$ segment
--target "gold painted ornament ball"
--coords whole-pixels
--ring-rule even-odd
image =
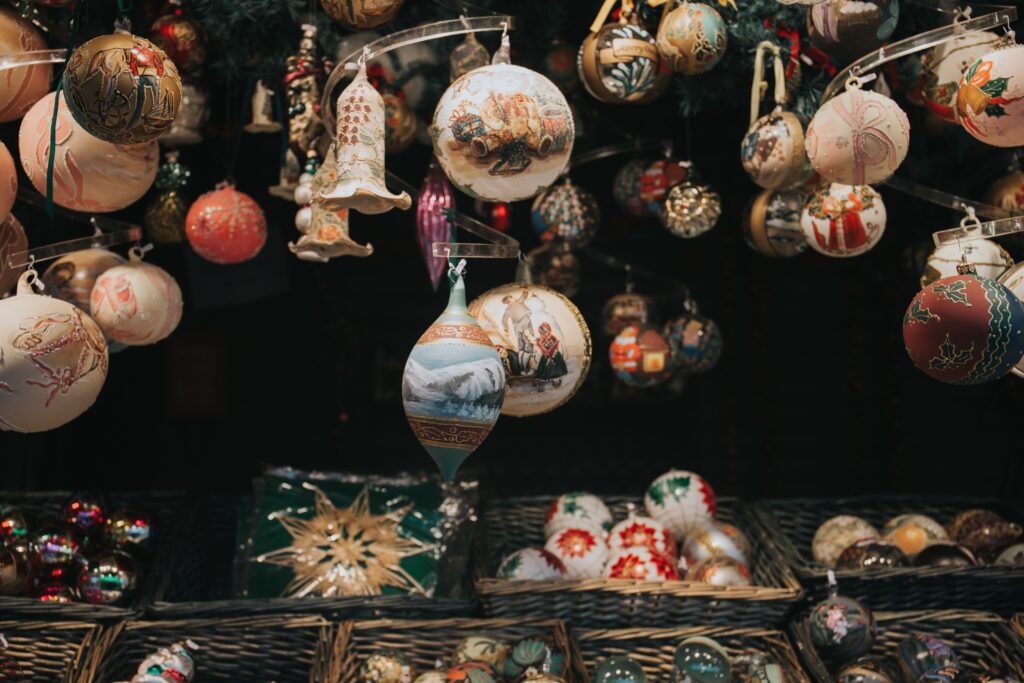
[[[403,5],[404,0],[321,0],[321,4],[324,10],[333,20],[351,28],[362,30],[375,28],[391,22]]]
[[[657,38],[658,51],[672,71],[688,75],[697,75],[707,72],[719,62],[727,49],[728,37],[725,23],[718,11],[708,4],[692,2],[683,2],[663,16],[658,29]]]
[[[741,143],[741,164],[752,181],[763,188],[771,190],[791,188],[807,181],[815,173],[807,156],[803,124],[799,118],[791,112],[779,111],[764,116],[754,121]]]
[[[18,120],[42,97],[48,93],[53,76],[52,64],[37,64],[0,71],[0,123]],[[48,49],[42,36],[30,22],[20,17],[8,8],[0,8],[0,54],[7,55]]]
[[[172,333],[180,321],[182,314],[182,294],[177,282],[162,268],[142,261],[134,252],[129,262],[111,268],[98,277],[91,293],[90,304],[91,314],[108,339],[131,346],[146,345],[161,341]]]
[[[687,182],[672,188],[664,200],[659,218],[662,225],[674,236],[687,239],[701,235],[713,228],[721,215],[722,208],[720,195],[708,186]]]
[[[63,75],[63,91],[70,110],[76,121],[93,136],[108,142],[120,144],[137,144],[154,140],[171,127],[178,112],[182,97],[182,82],[176,66],[164,51],[148,40],[120,30],[90,40],[78,47],[71,53]]]

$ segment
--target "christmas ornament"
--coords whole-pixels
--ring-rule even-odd
[[[498,677],[493,666],[487,662],[477,661],[466,661],[468,662],[457,663],[448,670],[445,680],[450,683],[498,683]]]
[[[1019,299],[1024,300],[1024,263],[1020,263],[1012,267],[999,277],[998,282],[1008,289]],[[1022,360],[1016,364],[1012,371],[1016,376],[1024,376],[1024,357]],[[2,254],[2,246],[0,246],[0,254]],[[2,292],[2,287],[0,287],[0,292]]]
[[[613,340],[609,349],[610,364],[618,379],[629,386],[640,388],[649,388],[662,383],[668,379],[671,374],[671,350],[668,341],[657,328],[647,325],[628,325],[621,329]]]
[[[263,249],[267,235],[266,219],[263,211],[251,197],[235,189],[234,185],[226,181],[218,184],[215,189],[200,196],[191,206],[186,217],[186,236],[191,247],[202,258],[218,264],[236,264],[252,259]]]
[[[636,547],[624,548],[611,552],[604,569],[604,578],[648,581],[655,581],[678,580],[679,576],[674,558],[664,555],[648,547]]]
[[[433,255],[432,248],[434,243],[445,243],[451,240],[452,227],[449,216],[454,207],[454,198],[450,184],[434,158],[432,159],[423,186],[417,199],[416,225],[417,229],[417,242],[425,261],[432,286],[436,292],[447,263],[443,257]]]
[[[577,68],[579,77],[588,93],[600,101],[610,103],[637,103],[648,100],[659,89],[658,84],[661,62],[655,38],[638,23],[628,21],[624,12],[620,21],[606,24],[596,29],[592,25],[590,33],[581,45],[577,57]],[[602,17],[596,24],[604,22]]]
[[[557,240],[563,241],[571,248],[578,248],[588,245],[593,238],[601,221],[600,209],[596,199],[590,192],[583,188],[575,185],[566,177],[562,182],[549,188],[534,200],[532,211],[532,217],[534,228],[542,242]]]
[[[1009,522],[992,510],[972,509],[957,514],[947,525],[947,532],[951,539],[967,548],[977,555],[985,556],[994,550],[1016,540],[1022,536],[1022,525]]]
[[[601,534],[589,528],[576,528],[570,527],[557,532],[550,536],[545,545],[545,549],[557,557],[565,567],[565,577],[569,579],[599,578],[608,555],[608,549]]]
[[[57,155],[54,161],[52,190],[54,203],[65,208],[84,212],[101,213],[119,210],[137,201],[148,189],[156,176],[159,159],[159,145],[154,141],[137,144],[115,144],[98,139],[86,131],[69,113],[66,99],[62,93],[56,120],[56,143]],[[50,138],[55,93],[43,97],[28,111],[21,123],[19,134],[19,151],[23,169],[37,191],[45,196],[47,192],[46,180],[50,149]]]
[[[673,371],[689,374],[698,374],[713,369],[721,357],[723,341],[721,332],[714,321],[697,313],[696,303],[689,299],[685,306],[686,312],[665,324],[662,335],[668,340],[671,350],[671,363]]]
[[[360,670],[360,680],[366,683],[407,683],[412,680],[415,675],[413,662],[404,654],[396,650],[389,649],[372,654],[365,659]]]
[[[899,13],[899,0],[826,0],[812,5],[807,12],[807,29],[809,37],[814,46],[845,62],[864,55],[880,47],[895,31]]]
[[[416,138],[418,120],[415,113],[401,96],[389,90],[385,90],[382,94],[385,116],[385,149],[388,154],[399,153],[408,148]]]
[[[728,654],[717,641],[703,636],[687,637],[676,649],[673,656],[673,674],[676,681],[691,681],[695,683],[729,683],[732,679],[732,671]]]
[[[909,356],[917,368],[935,379],[954,384],[979,384],[997,379],[1007,373],[1024,355],[1024,304],[1005,286],[971,272],[965,266],[963,274],[938,280],[918,293],[909,306],[903,320],[903,338]]]
[[[185,229],[187,213],[191,203],[182,193],[191,174],[190,170],[178,162],[178,151],[169,151],[165,157],[165,162],[158,170],[154,185],[160,191],[147,207],[144,218],[144,225],[147,236],[155,242],[162,244],[177,244],[185,241]]]
[[[500,667],[508,653],[510,649],[508,645],[492,638],[480,636],[467,636],[457,645],[453,658],[454,662],[481,661],[496,667]]]
[[[989,188],[984,201],[988,204],[999,207],[1013,214],[1020,214],[1024,209],[1024,171],[1017,169],[999,179]]]
[[[105,522],[106,508],[106,502],[101,494],[92,492],[74,494],[64,504],[61,514],[62,519],[69,524],[77,527],[84,533],[89,534],[98,529],[102,529]]]
[[[135,562],[129,554],[120,551],[104,552],[89,560],[80,573],[77,588],[84,601],[94,604],[111,605],[125,605],[131,603],[137,593],[139,582],[139,571]]]
[[[675,557],[677,550],[676,544],[672,535],[665,526],[653,518],[638,516],[631,511],[630,515],[624,520],[612,527],[608,534],[607,542],[611,551],[629,548],[645,547],[668,557]]]
[[[90,307],[91,314],[108,339],[131,346],[146,345],[161,341],[172,333],[180,321],[182,313],[182,294],[177,282],[162,268],[142,261],[141,249],[132,249],[128,263],[112,267],[97,278],[91,294]]]
[[[431,133],[437,158],[448,177],[456,187],[470,196],[491,201],[511,202],[532,197],[550,185],[563,172],[571,154],[574,138],[574,125],[567,101],[555,85],[541,74],[519,66],[498,62],[467,73],[451,84],[442,96],[434,113]],[[494,58],[500,60],[501,50]]]
[[[55,260],[41,276],[47,294],[72,304],[84,311],[89,313],[91,294],[96,281],[101,274],[110,268],[125,263],[124,258],[106,249],[94,248],[67,253]]]
[[[0,545],[6,545],[12,547],[23,545],[28,535],[28,527],[24,516],[20,511],[13,507],[8,505],[0,505]]]
[[[836,683],[901,683],[884,660],[866,655],[840,667],[836,674]]]
[[[665,200],[659,219],[663,227],[675,236],[683,238],[692,238],[703,234],[714,227],[722,211],[720,196],[708,186],[685,183],[672,188]]]
[[[918,681],[924,674],[947,668],[960,669],[960,660],[953,648],[947,643],[936,636],[922,633],[913,635],[900,642],[897,652],[897,657],[901,674],[906,681]]]
[[[243,130],[248,133],[258,134],[265,133],[279,133],[282,129],[282,124],[276,120],[275,111],[275,94],[263,80],[258,80],[254,86],[251,101],[251,120],[243,126]]]
[[[503,233],[507,232],[510,225],[510,211],[509,204],[505,202],[489,202],[479,199],[474,200],[474,211],[482,218],[486,219],[491,228]]]
[[[833,257],[852,257],[865,253],[875,246],[881,238],[886,226],[887,214],[881,195],[868,185],[853,186],[836,183],[824,184],[808,198],[801,215],[801,224],[807,244],[818,253]]]
[[[567,297],[572,297],[578,292],[581,274],[581,269],[579,260],[566,244],[552,242],[533,249],[526,256],[526,261],[531,273],[531,279],[539,284],[555,290]]]
[[[445,671],[436,670],[420,674],[412,683],[447,683],[447,672]]]
[[[0,224],[0,298],[14,288],[20,276],[24,271],[26,266],[21,265],[13,267],[8,264],[12,261],[16,262],[21,259],[14,259],[14,255],[28,251],[28,244],[26,234],[19,220],[13,214],[9,214]]]
[[[337,124],[334,148],[337,177],[334,185],[322,188],[318,197],[324,208],[333,210],[352,209],[365,214],[383,213],[393,208],[408,209],[412,200],[406,192],[396,195],[387,190],[384,179],[385,113],[382,97],[367,80],[366,65],[362,64],[355,78],[338,97],[337,104]]]
[[[806,133],[806,151],[812,167],[826,180],[847,185],[863,185],[880,183],[892,176],[908,153],[910,128],[907,116],[892,99],[876,92],[863,90],[859,85],[851,83],[844,92],[822,104],[808,126]],[[827,4],[847,0],[828,0]]]
[[[865,654],[870,650],[875,638],[875,626],[874,617],[868,609],[855,599],[838,595],[834,593],[817,604],[811,611],[808,618],[808,624],[812,643],[820,656],[827,661],[837,663],[848,661]]]
[[[287,57],[284,81],[288,104],[288,125],[290,150],[296,158],[304,159],[307,151],[314,147],[326,130],[320,107],[324,75],[330,65],[328,61],[319,58],[317,53],[316,28],[311,24],[304,24],[297,54]]]
[[[566,41],[557,37],[549,46],[545,54],[542,66],[544,74],[564,92],[570,92],[580,84],[576,66],[576,50]]]
[[[560,559],[543,548],[524,548],[515,552],[503,559],[496,572],[495,577],[499,579],[514,580],[550,580],[564,578],[566,570]]]
[[[59,580],[48,579],[41,581],[38,588],[34,591],[36,596],[40,602],[59,604],[68,604],[79,601],[80,596],[75,588],[66,584]]]
[[[53,524],[40,529],[33,534],[29,542],[29,550],[33,563],[41,570],[59,569],[70,570],[78,569],[83,560],[83,548],[80,534],[75,527],[64,524]]]
[[[698,184],[699,177],[691,162],[683,161],[668,156],[645,164],[639,176],[627,190],[634,194],[629,201],[635,204],[638,200],[641,205],[639,209],[631,207],[630,212],[642,215],[660,217],[665,209],[665,202],[674,188],[690,184]]]
[[[193,145],[203,141],[203,129],[210,116],[210,111],[208,106],[209,94],[204,85],[188,80],[183,80],[181,90],[181,101],[177,115],[168,130],[159,137],[159,142],[166,146]]]
[[[921,69],[922,101],[931,113],[943,120],[952,123],[957,123],[956,100],[959,82],[965,69],[998,46],[1003,41],[997,34],[987,31],[972,31],[958,35],[950,41],[941,43],[923,55]]]
[[[595,667],[594,683],[648,683],[648,679],[641,665],[630,657],[619,655],[600,660]]]
[[[966,548],[956,543],[939,541],[931,544],[917,554],[913,559],[913,566],[918,567],[934,566],[943,567],[964,567],[977,565],[977,561],[973,554]]]
[[[486,438],[498,417],[504,400],[505,372],[499,356],[488,336],[466,309],[464,284],[460,269],[452,268],[449,274],[452,285],[448,305],[441,315],[423,334],[410,353],[403,374],[402,394],[405,413],[414,434],[437,464],[445,478],[450,480],[460,465]]]
[[[613,519],[610,511],[600,498],[587,492],[575,491],[561,495],[553,501],[546,514],[544,529],[546,539],[567,528],[582,528],[591,530],[599,537],[603,539],[612,526]]]
[[[602,309],[602,330],[606,335],[614,337],[627,326],[644,326],[652,324],[657,317],[657,311],[652,300],[645,296],[629,291],[613,296],[605,304]]]
[[[107,542],[115,548],[129,549],[133,547],[145,549],[149,547],[154,536],[153,523],[149,515],[142,511],[126,509],[120,509],[107,516],[105,523],[105,534]]]
[[[939,523],[930,517],[919,514],[903,514],[892,518],[884,526],[882,530],[882,538],[897,545],[907,556],[912,558],[934,542],[949,540],[946,531]]]
[[[956,104],[957,114],[963,128],[975,138],[987,144],[999,147],[1014,147],[1024,145],[1024,88],[1020,82],[1024,76],[1024,45],[1013,45],[987,53],[968,66],[959,81]]]
[[[372,244],[362,245],[352,240],[349,234],[349,209],[331,209],[325,207],[319,197],[322,190],[335,184],[337,179],[337,171],[336,158],[332,147],[328,150],[325,160],[317,169],[307,190],[310,203],[309,224],[307,231],[294,243],[289,243],[289,249],[302,260],[324,263],[335,257],[348,256],[366,257],[374,253]]]
[[[206,37],[200,25],[185,15],[179,4],[172,13],[159,17],[151,26],[149,38],[153,45],[161,49],[182,73],[191,73],[196,71],[204,64],[206,57]]]
[[[418,109],[434,88],[434,84],[427,81],[426,74],[434,71],[431,67],[441,63],[443,57],[429,41],[401,46],[376,55],[367,64],[369,78],[373,83],[402,94],[407,104],[414,109]],[[354,61],[362,52],[363,47],[381,38],[381,34],[373,31],[363,31],[343,35],[335,50],[336,62],[343,63]],[[489,57],[483,64],[491,62]]]
[[[776,191],[766,190],[755,197],[745,211],[742,227],[745,240],[752,249],[766,256],[787,258],[803,253],[807,245],[800,222],[802,209],[807,197],[803,192],[796,190],[788,190]]]
[[[701,561],[689,569],[685,580],[720,586],[749,586],[753,582],[748,568],[743,564],[727,557],[720,556],[718,557],[711,557]]]
[[[712,6],[702,3],[682,2],[663,16],[658,29],[656,44],[661,57],[667,62],[672,71],[690,76],[707,72],[717,64],[726,51],[728,37],[725,23],[719,13]]]
[[[13,121],[20,118],[41,98],[48,93],[53,76],[51,63],[17,67],[0,72],[0,123]],[[22,18],[7,8],[0,8],[0,54],[16,54],[24,52],[46,50],[47,46],[42,36],[28,20]]]
[[[999,555],[994,559],[993,564],[997,566],[1005,566],[1018,568],[1024,566],[1024,543],[1019,542],[1010,545],[1000,551]]]
[[[509,680],[518,681],[534,672],[545,672],[554,676],[561,675],[565,666],[565,654],[556,648],[549,642],[543,639],[534,637],[526,637],[514,643],[504,661],[501,673]]]
[[[399,525],[414,505],[394,509],[380,516],[370,513],[368,489],[364,488],[348,508],[338,508],[321,489],[314,487],[316,513],[310,518],[288,515],[276,517],[291,538],[290,545],[258,556],[255,561],[290,568],[295,574],[283,592],[285,597],[301,597],[312,595],[327,597],[380,595],[385,588],[396,588],[405,592],[426,595],[425,589],[402,567],[401,562],[406,558],[437,551],[435,544],[426,544],[401,534]]]
[[[362,30],[378,27],[391,22],[403,4],[404,0],[321,0],[321,4],[326,13],[334,20],[350,28]]]
[[[130,683],[153,683],[167,681],[175,681],[175,683],[191,683],[194,677],[196,668],[195,653],[199,650],[199,646],[190,639],[173,644],[166,648],[161,648],[147,657],[139,664],[136,675],[132,678]]]
[[[651,211],[648,203],[641,198],[640,194],[644,173],[650,162],[644,159],[636,159],[627,163],[617,172],[613,182],[613,195],[618,206],[625,212],[637,217],[645,217],[658,215],[659,210]]]
[[[17,193],[17,173],[12,156],[5,145],[0,141],[0,223],[6,221],[14,204]]]
[[[875,570],[906,566],[908,562],[907,557],[897,544],[888,541],[873,539],[864,539],[855,542],[845,549],[838,557],[835,564],[836,568],[840,570]]]
[[[34,270],[28,270],[20,278],[16,296],[0,300],[0,356],[0,430],[38,432],[56,428],[76,418],[93,404],[106,378],[108,365],[107,344],[99,328],[94,321],[69,303],[51,297],[33,294],[32,287],[37,275]]]
[[[823,522],[816,531],[812,540],[812,553],[816,562],[833,567],[841,552],[857,541],[864,539],[876,539],[880,537],[878,530],[865,520],[859,517],[848,515],[838,515]]]
[[[592,353],[589,329],[581,313],[571,301],[556,291],[543,286],[523,283],[512,283],[489,290],[470,304],[469,313],[479,324],[497,351],[505,372],[505,395],[501,413],[521,417],[546,413],[566,403],[581,388],[589,370]]]
[[[716,498],[711,486],[699,475],[689,471],[672,469],[661,475],[650,484],[645,493],[644,502],[648,515],[664,524],[678,541],[715,520]]]
[[[778,110],[755,120],[741,142],[741,163],[748,176],[758,185],[769,190],[787,189],[804,183],[813,173],[805,148],[803,124],[794,113]]]
[[[28,557],[21,549],[7,546],[0,545],[0,596],[14,596],[23,594],[26,590],[33,575],[33,566]]]
[[[487,50],[477,39],[474,33],[469,33],[453,50],[450,56],[450,81],[453,82],[465,74],[475,69],[487,66],[491,61],[491,55]]]
[[[750,541],[737,527],[727,523],[719,522],[707,525],[698,529],[686,537],[682,547],[682,554],[690,565],[694,565],[710,557],[728,557],[748,567],[752,558]]]
[[[138,144],[152,141],[169,129],[177,114],[181,99],[181,80],[176,66],[164,51],[149,41],[118,29],[112,34],[96,37],[77,47],[70,55],[63,74],[63,91],[70,111],[76,122],[91,135],[107,142],[121,144]]]
[[[963,263],[962,257],[966,257],[966,262],[973,267],[978,275],[995,281],[1013,265],[1013,259],[1006,250],[996,243],[985,239],[966,241],[962,244],[949,243],[936,248],[927,259],[925,270],[920,279],[922,289],[940,279],[957,275],[957,267]]]

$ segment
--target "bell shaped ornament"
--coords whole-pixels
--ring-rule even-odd
[[[244,131],[250,133],[276,133],[282,131],[282,124],[275,119],[274,104],[275,93],[260,79],[254,87],[251,102],[252,113],[250,122],[243,126]]]
[[[423,334],[410,353],[403,374],[402,398],[407,419],[415,435],[434,460],[447,480],[451,480],[462,463],[486,438],[501,412],[505,393],[505,372],[498,353],[485,332],[467,310],[465,288],[460,266],[449,271],[449,279],[453,280],[448,305],[441,315]]]
[[[322,207],[331,210],[352,209],[365,214],[383,213],[393,208],[408,209],[412,205],[408,193],[394,194],[387,189],[384,178],[385,136],[385,115],[383,99],[368,81],[365,64],[361,64],[357,76],[338,97],[336,110],[337,123],[334,149],[337,174],[335,182],[323,188],[318,195]]]

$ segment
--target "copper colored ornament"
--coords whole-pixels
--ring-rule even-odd
[[[613,296],[605,304],[602,310],[602,329],[606,335],[613,336],[617,335],[621,329],[629,325],[653,324],[657,316],[657,310],[652,300],[648,297],[627,291],[627,292]]]
[[[995,550],[1021,537],[1023,532],[1020,524],[1009,522],[992,510],[972,509],[960,513],[947,524],[947,531],[951,539],[979,555],[985,556]]]
[[[236,264],[252,259],[263,249],[267,235],[266,219],[262,209],[251,197],[235,189],[233,185],[225,182],[218,185],[216,189],[199,197],[189,210],[186,220],[186,236],[193,249],[204,259],[221,264]]]
[[[13,289],[27,265],[9,266],[9,260],[16,254],[27,251],[28,245],[26,234],[21,224],[13,214],[8,214],[7,218],[0,222],[0,297]]]
[[[307,24],[302,26],[303,32],[297,53],[287,59],[284,81],[288,103],[289,133],[289,143],[292,153],[299,159],[305,159],[306,154],[317,142],[326,130],[320,109],[321,93],[325,71],[331,64],[318,56],[315,26]]]
[[[48,63],[13,68],[0,71],[0,123],[18,120],[41,98],[47,94],[53,77],[52,65]],[[18,16],[9,9],[0,7],[0,54],[17,54],[23,52],[45,50],[47,46],[43,38],[30,22]]]
[[[321,0],[321,4],[326,13],[334,20],[351,28],[362,30],[371,29],[389,23],[395,16],[405,0]]]
[[[175,12],[158,18],[152,25],[149,37],[153,44],[162,49],[182,73],[191,73],[197,70],[204,64],[206,57],[206,38],[201,26],[194,20],[185,15],[179,7]]]
[[[672,188],[666,197],[659,218],[663,226],[673,235],[682,238],[692,238],[703,234],[714,227],[722,212],[721,199],[718,193],[707,186],[685,183]]]
[[[6,146],[0,141],[0,222],[5,221],[8,216],[16,198],[18,185],[17,172],[14,160]]]
[[[577,58],[579,76],[587,91],[598,100],[609,103],[647,102],[651,92],[657,89],[662,61],[659,55],[655,39],[648,31],[637,23],[613,22],[603,26],[596,32],[590,34],[582,43]]]
[[[55,260],[42,275],[42,280],[46,288],[44,293],[73,304],[85,312],[89,312],[91,292],[99,275],[114,266],[124,263],[125,259],[117,254],[105,249],[94,248],[67,253]]]

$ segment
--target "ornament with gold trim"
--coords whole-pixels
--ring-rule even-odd
[[[725,22],[717,10],[707,4],[683,1],[663,15],[658,30],[656,43],[661,58],[667,62],[672,71],[691,76],[707,72],[719,62],[727,49],[728,37]]]
[[[618,22],[605,23],[613,3],[606,2],[590,28],[591,32],[584,40],[577,55],[577,70],[586,90],[599,101],[610,103],[638,103],[647,99],[653,90],[660,90],[661,70],[662,65],[655,38],[640,23],[633,15],[631,2],[624,3]]]
[[[666,197],[659,219],[663,226],[674,236],[682,238],[691,238],[699,236],[713,228],[721,214],[722,208],[719,194],[706,185],[701,185],[687,182],[672,188]]]
[[[334,20],[350,28],[361,30],[376,28],[392,21],[402,6],[405,0],[321,0],[321,4],[326,13]]]
[[[1001,43],[1002,39],[999,35],[989,31],[973,31],[959,34],[951,40],[941,43],[923,55],[921,67],[922,102],[932,114],[949,123],[957,123],[956,101],[959,83],[965,69]]]
[[[53,76],[51,63],[16,67],[3,71],[3,85],[0,89],[0,123],[13,121],[22,117],[34,104],[48,93]],[[43,37],[29,21],[4,6],[0,11],[0,54],[9,55],[24,52],[46,50],[47,46]]]
[[[998,243],[984,239],[964,241],[962,244],[950,243],[937,247],[927,259],[925,269],[920,279],[920,286],[923,288],[940,279],[958,274],[958,266],[962,264],[964,258],[974,268],[976,273],[982,277],[996,280],[1014,265],[1013,257]]]
[[[156,19],[151,26],[149,37],[152,43],[164,51],[182,73],[194,73],[202,67],[206,58],[206,36],[199,23],[187,16],[181,6],[181,0],[171,0],[169,5],[174,7],[172,12]]]
[[[144,226],[148,237],[156,243],[165,244],[179,244],[185,240],[185,228],[186,218],[192,201],[181,193],[187,183],[192,171],[178,162],[178,153],[170,150],[165,157],[165,162],[158,170],[155,185],[160,192],[148,205],[144,217]]]
[[[966,68],[959,82],[956,104],[958,118],[963,128],[971,135],[982,142],[999,147],[1016,147],[1024,145],[1024,83],[1024,45],[1011,45],[995,49],[979,58]]]
[[[609,350],[610,365],[617,378],[628,386],[639,388],[651,388],[664,382],[672,375],[671,348],[665,337],[656,327],[648,325],[628,325],[621,329],[611,343]]]
[[[801,190],[765,190],[756,196],[748,205],[744,214],[742,227],[745,240],[752,249],[766,256],[786,258],[798,255],[806,250],[807,245],[800,220],[806,196]]]
[[[741,144],[741,163],[748,176],[761,187],[770,190],[791,188],[807,181],[814,173],[806,152],[803,125],[798,116],[788,111],[777,110],[756,120],[746,134]]]

